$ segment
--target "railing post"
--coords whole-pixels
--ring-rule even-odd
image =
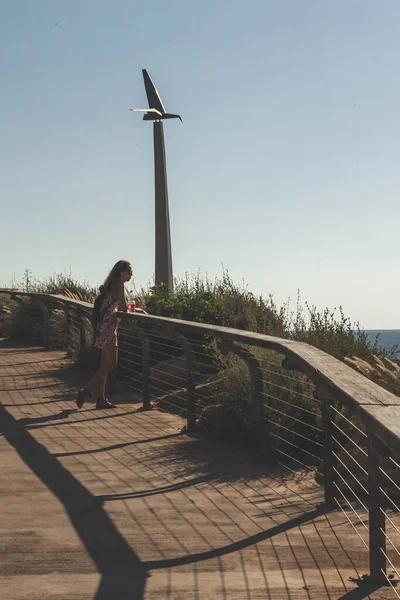
[[[369,430],[368,435],[368,461],[369,483],[369,540],[370,580],[375,583],[386,583],[386,573],[387,563],[385,554],[386,552],[386,542],[385,533],[386,519],[383,507],[381,487],[382,483],[382,474],[380,470],[381,464],[381,458],[385,450],[382,445],[373,433]]]
[[[332,408],[331,401],[329,398],[321,398],[322,428],[323,426],[323,466],[324,484],[325,504],[327,508],[332,509],[337,508],[335,500],[336,489],[335,485],[336,479],[336,474],[335,467],[337,462],[334,453],[334,440],[333,442],[334,428],[333,423],[335,418],[335,414]]]
[[[133,329],[140,340],[142,351],[142,392],[143,410],[151,410],[150,399],[150,343],[148,337],[142,329],[134,322]]]
[[[70,346],[70,339],[71,321],[72,321],[71,314],[71,309],[69,305],[70,304],[64,303],[64,310],[66,317],[67,328],[66,337],[66,349],[67,355],[71,355],[69,354]]]
[[[29,332],[29,324],[28,313],[26,304],[23,299],[12,293],[11,298],[11,299],[15,301],[21,306],[23,314],[23,334],[24,336],[28,336]]]
[[[84,313],[82,309],[78,310],[79,319],[79,323],[80,345],[80,354],[87,346],[87,342],[85,326],[84,317]]]
[[[229,340],[222,340],[220,344],[222,352],[231,352],[235,354],[244,361],[248,368],[250,373],[252,392],[252,416],[254,439],[254,446],[258,449],[267,451],[270,459],[274,460],[274,455],[273,446],[267,428],[263,426],[264,406],[263,408],[262,393],[263,387],[262,372],[260,364],[256,357],[247,349],[240,345]],[[265,421],[268,424],[267,418]]]
[[[45,349],[49,349],[50,344],[49,343],[49,314],[47,306],[42,302],[38,299],[37,301],[41,308],[42,312],[42,316],[43,336],[43,341],[44,347]]]
[[[322,431],[323,445],[323,460],[322,464],[324,483],[324,494],[325,506],[329,509],[333,509],[337,508],[335,500],[336,489],[335,484],[337,478],[335,469],[337,462],[334,453],[334,438],[335,430],[334,426],[335,418],[335,413],[332,407],[334,400],[331,393],[322,385],[316,384],[316,395],[321,403]],[[282,367],[287,370],[292,370],[303,373],[302,369],[291,360],[286,357],[282,362]]]
[[[336,490],[335,483],[337,478],[335,469],[337,462],[334,453],[334,441],[335,429],[334,425],[335,419],[335,413],[332,407],[334,400],[331,393],[322,386],[317,384],[316,389],[316,397],[321,401],[321,406],[323,445],[323,468],[324,486],[325,504],[327,508],[332,509],[338,508],[335,500]]]
[[[182,348],[184,352],[186,364],[186,378],[187,400],[187,428],[188,432],[192,432],[196,430],[195,392],[194,367],[194,352],[191,344],[182,334],[175,333],[175,338]]]

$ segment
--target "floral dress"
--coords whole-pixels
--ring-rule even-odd
[[[104,300],[101,309],[101,319],[97,326],[97,333],[95,345],[97,348],[102,349],[109,346],[118,346],[117,333],[117,329],[118,323],[116,313],[118,309],[118,297],[114,294],[108,294]]]

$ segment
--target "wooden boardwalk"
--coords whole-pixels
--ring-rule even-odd
[[[178,417],[156,411],[142,412],[132,400],[120,395],[117,410],[99,412],[90,403],[80,411],[75,410],[74,397],[82,375],[62,354],[0,341],[0,598],[6,600],[71,600],[101,599],[214,600],[291,600],[351,600],[395,598],[393,591],[360,586],[354,581],[368,571],[367,552],[341,512],[325,513],[319,506],[323,493],[310,476],[294,475],[263,465],[253,465],[248,452],[230,445],[182,433],[183,421]]]

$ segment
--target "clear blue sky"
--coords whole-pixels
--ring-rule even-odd
[[[8,284],[14,275],[19,279],[28,267],[38,279],[70,268],[74,277],[99,283],[116,260],[127,257],[134,265],[137,287],[152,279],[154,270],[154,216],[152,126],[127,108],[146,106],[141,70],[147,67],[168,110],[182,114],[184,122],[172,121],[165,123],[174,265],[176,276],[199,271],[213,276],[226,267],[235,281],[245,281],[253,292],[274,295],[278,304],[295,296],[299,287],[302,298],[320,307],[343,305],[346,314],[368,328],[400,328],[399,232],[400,220],[400,131],[399,112],[400,0],[239,0],[181,0],[142,2],[131,0],[0,0],[0,125],[1,195],[0,284]]]

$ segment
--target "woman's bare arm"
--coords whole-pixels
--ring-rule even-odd
[[[120,281],[117,285],[117,295],[119,306],[118,304],[119,311],[126,312],[127,312],[128,309],[125,298],[125,293],[124,284]]]

